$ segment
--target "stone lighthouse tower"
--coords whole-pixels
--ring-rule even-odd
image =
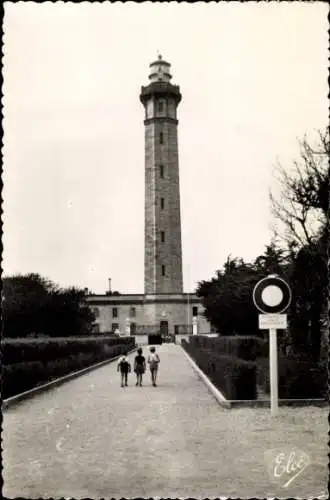
[[[204,305],[195,293],[183,293],[181,228],[178,149],[178,131],[177,109],[181,99],[180,88],[171,82],[170,64],[158,56],[158,59],[150,64],[149,84],[141,89],[140,98],[145,110],[145,232],[144,293],[136,294],[120,294],[90,295],[85,298],[90,306],[94,307],[97,320],[94,326],[96,331],[105,332],[122,332],[126,335],[136,336],[138,344],[153,343],[160,343],[162,338],[168,340],[172,335],[177,343],[192,333],[210,333],[211,327],[204,314]]]
[[[140,99],[145,109],[145,261],[144,265],[145,271],[145,294],[172,294],[183,293],[181,226],[179,178],[177,121],[177,106],[181,100],[181,96],[179,87],[171,83],[170,64],[159,55],[158,60],[150,64],[149,84],[141,89]]]

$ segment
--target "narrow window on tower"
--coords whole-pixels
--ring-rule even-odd
[[[162,276],[165,276],[165,265],[162,265]]]
[[[160,202],[161,200],[161,210],[165,209],[164,208],[164,198],[161,198]]]
[[[160,132],[159,136],[159,140],[160,144],[163,144],[164,142],[163,132]]]
[[[164,102],[162,101],[158,101],[158,111],[159,113],[163,113],[164,111]]]
[[[160,178],[164,178],[164,165],[160,165]]]
[[[165,241],[165,232],[163,231],[161,231],[161,242],[164,243]]]

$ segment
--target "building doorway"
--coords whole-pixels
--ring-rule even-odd
[[[160,334],[162,338],[168,336],[168,321],[160,321]]]

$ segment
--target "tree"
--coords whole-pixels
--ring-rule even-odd
[[[291,282],[293,297],[291,310],[290,327],[290,332],[293,345],[301,351],[309,352],[314,361],[319,361],[321,353],[321,341],[322,331],[325,326],[323,323],[324,319],[324,309],[327,304],[327,298],[328,272],[326,259],[327,247],[327,240],[325,232],[314,242],[304,246],[298,251],[292,267]]]
[[[327,245],[329,230],[329,155],[330,151],[329,142],[329,130],[325,133],[319,133],[318,145],[314,149],[309,143],[306,138],[300,143],[301,157],[299,162],[295,162],[293,173],[289,174],[282,166],[278,166],[277,173],[281,188],[281,195],[278,200],[271,194],[273,214],[280,223],[283,232],[276,231],[274,235],[284,241],[292,260],[291,279],[293,296],[290,319],[290,335],[293,346],[297,349],[310,353],[315,361],[319,360],[322,333],[325,327],[323,319],[325,310],[327,306],[327,284],[328,266]]]
[[[3,296],[4,294],[3,308],[4,332],[6,336],[24,336],[30,333],[42,331],[44,326],[45,307],[49,296],[55,289],[54,285],[48,280],[37,274],[32,273],[27,275],[19,275],[8,277],[3,279]]]
[[[287,270],[288,263],[290,259],[288,261],[288,256],[283,249],[277,248],[274,240],[268,245],[267,245],[264,253],[256,258],[254,262],[254,267],[256,271],[260,273],[265,275],[270,274],[276,274],[283,275],[284,270]],[[287,274],[287,272],[284,273]]]
[[[85,291],[72,287],[71,288],[56,290],[50,294],[48,302],[48,313],[47,330],[49,335],[58,336],[60,331],[62,336],[91,333],[95,317],[95,316],[91,309],[85,302]]]
[[[10,276],[3,279],[3,315],[4,325],[3,332],[6,337],[24,337],[32,333],[57,336],[63,336],[87,333],[91,330],[95,318],[90,308],[86,306],[84,298],[85,294],[83,290],[79,290],[74,288],[62,289],[47,279],[36,274]]]
[[[252,296],[253,288],[260,279],[265,277],[269,274],[276,273],[282,275],[286,271],[287,261],[282,250],[276,249],[275,242],[267,246],[264,254],[256,258],[254,262],[250,263],[246,263],[242,258],[233,258],[229,256],[223,266],[222,270],[218,270],[215,277],[208,281],[203,281],[199,283],[196,294],[202,298],[203,304],[205,308],[205,315],[212,325],[216,327],[219,332],[224,335],[259,335],[260,331],[258,328],[258,313],[252,300]]]
[[[280,187],[280,194],[278,198],[272,193],[270,193],[273,214],[276,220],[280,222],[280,228],[274,228],[275,235],[285,242],[288,248],[297,248],[314,242],[318,237],[320,230],[325,227],[328,221],[329,197],[329,155],[330,151],[329,138],[329,131],[325,133],[319,133],[318,143],[315,149],[309,144],[306,138],[300,141],[300,160],[295,162],[291,173],[279,163],[274,171]]]

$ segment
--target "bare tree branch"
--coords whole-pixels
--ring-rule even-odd
[[[330,150],[328,129],[325,133],[319,132],[318,145],[313,149],[305,136],[300,142],[300,161],[293,161],[293,167],[289,170],[284,168],[278,160],[274,170],[274,177],[280,189],[280,194],[277,198],[271,191],[270,198],[273,216],[280,222],[283,227],[281,233],[277,227],[275,234],[277,238],[281,237],[285,242],[294,241],[300,246],[312,243],[319,233],[320,227],[324,227],[327,221],[329,205],[329,176],[328,161]]]

